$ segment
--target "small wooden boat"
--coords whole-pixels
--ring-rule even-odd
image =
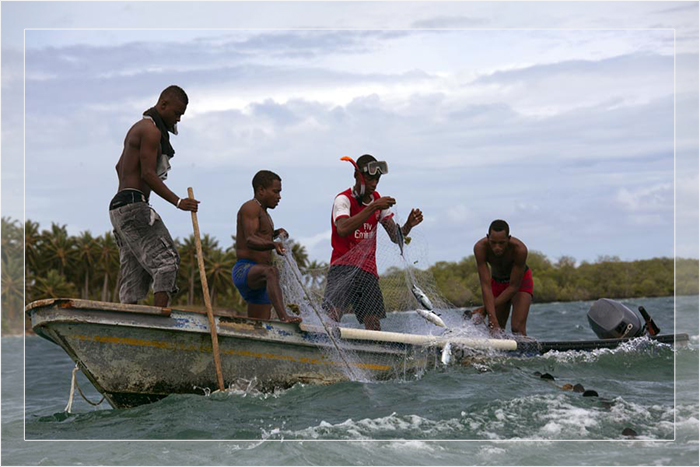
[[[191,311],[140,305],[130,305],[75,299],[48,299],[34,302],[25,307],[36,333],[62,347],[96,388],[114,408],[123,408],[153,402],[170,394],[185,393],[201,394],[217,387],[208,320],[204,311]],[[329,384],[351,379],[378,380],[401,378],[440,365],[440,351],[448,341],[457,349],[455,362],[463,363],[474,357],[471,350],[490,349],[523,355],[541,354],[550,350],[589,350],[602,347],[614,347],[631,339],[613,339],[571,342],[518,342],[506,339],[481,339],[407,334],[334,327],[332,338],[319,326],[253,319],[215,313],[223,377],[227,386],[252,387],[264,391],[290,387],[296,383]],[[654,337],[661,342],[688,342],[687,334]],[[335,350],[334,340],[342,343],[343,356]]]
[[[26,307],[35,333],[62,347],[106,400],[115,408],[129,407],[152,402],[174,393],[202,393],[203,388],[215,389],[217,384],[207,315],[202,312],[138,305],[130,305],[74,299],[47,299],[31,303]],[[265,391],[290,387],[297,383],[327,384],[349,379],[344,361],[336,359],[327,335],[316,327],[215,314],[224,384],[248,384]],[[351,357],[346,357],[356,373],[369,380],[382,380],[399,377],[430,365],[429,360],[435,361],[434,355],[423,347],[391,342],[345,341],[343,347]]]

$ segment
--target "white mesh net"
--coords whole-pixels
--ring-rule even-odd
[[[430,345],[415,346],[391,341],[392,333],[440,337],[487,337],[482,330],[463,320],[461,311],[448,301],[439,290],[431,273],[415,266],[427,264],[427,247],[425,242],[409,237],[402,239],[396,231],[399,222],[378,225],[370,238],[364,239],[328,268],[301,271],[290,253],[276,259],[286,306],[302,317],[304,325],[315,328],[317,344],[331,364],[328,371],[341,371],[348,379],[365,381],[383,377],[395,377],[423,371],[428,366],[451,360],[439,350],[444,346]],[[343,338],[337,328],[356,328],[364,329],[364,320],[376,320],[384,333],[374,334],[365,332],[361,340]],[[391,365],[393,370],[385,372],[375,370]],[[405,340],[400,335],[393,340]]]

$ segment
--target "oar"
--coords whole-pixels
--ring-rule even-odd
[[[194,232],[198,263],[203,293],[204,302],[206,307],[210,330],[212,343],[212,350],[219,389],[224,392],[225,388],[222,373],[220,360],[220,356],[216,326],[210,301],[208,285],[207,282],[201,243],[200,234],[196,212],[192,211],[191,213]],[[188,195],[190,199],[194,199],[193,189],[189,186],[188,191]]]

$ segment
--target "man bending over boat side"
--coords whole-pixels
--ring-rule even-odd
[[[381,223],[392,241],[397,243],[423,220],[422,212],[418,208],[412,209],[404,226],[397,225],[389,208],[396,203],[394,197],[382,196],[376,191],[381,175],[389,173],[387,162],[376,160],[372,155],[364,154],[355,162],[354,186],[338,194],[334,201],[331,218],[332,235],[331,233],[332,254],[323,303],[324,308],[332,319],[340,321],[343,313],[351,306],[357,320],[369,330],[381,330],[380,322],[386,315],[376,264],[376,244],[377,224]]]
[[[124,149],[116,166],[119,182],[118,192],[110,202],[110,219],[120,254],[121,283],[119,292],[120,302],[134,304],[146,297],[152,284],[155,306],[167,307],[171,296],[177,291],[176,280],[180,260],[175,244],[160,217],[148,203],[151,190],[180,210],[197,212],[199,201],[186,198],[180,198],[167,187],[164,182],[170,169],[170,160],[175,154],[169,140],[169,133],[177,134],[176,126],[187,107],[188,97],[179,86],[168,86],[161,94],[155,106],[145,111],[142,118],[129,129],[124,141]]]
[[[482,292],[483,306],[472,312],[475,321],[480,322],[488,316],[488,326],[492,335],[499,337],[505,327],[512,308],[511,328],[513,333],[526,336],[526,323],[533,295],[533,280],[531,271],[527,265],[527,248],[521,240],[510,236],[508,224],[502,220],[494,220],[490,225],[487,235],[475,244],[474,251]]]
[[[278,270],[272,263],[272,250],[281,256],[287,253],[282,243],[273,241],[278,237],[288,237],[286,230],[282,228],[275,230],[272,219],[267,210],[276,208],[281,198],[281,178],[276,174],[267,170],[261,170],[253,177],[254,198],[243,204],[237,213],[236,255],[238,259],[232,270],[233,281],[238,290],[247,303],[248,317],[270,320],[273,305],[280,320],[284,322],[301,322],[301,318],[291,317],[286,313],[283,301],[283,295],[280,287]]]

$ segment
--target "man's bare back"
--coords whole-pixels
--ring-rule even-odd
[[[124,142],[124,149],[116,166],[119,182],[119,191],[130,188],[139,190],[148,197],[151,191],[151,188],[142,177],[141,162],[141,152],[151,152],[155,151],[155,158],[153,161],[153,169],[155,172],[157,158],[161,156],[160,141],[161,136],[160,132],[153,122],[147,119],[142,119],[131,127],[127,133]]]

